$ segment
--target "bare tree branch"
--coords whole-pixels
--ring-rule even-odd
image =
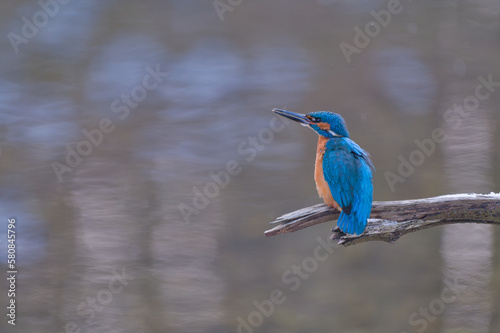
[[[337,226],[333,230],[332,239],[342,245],[347,246],[368,241],[379,240],[393,243],[405,234],[440,225],[458,223],[477,223],[500,224],[500,194],[492,193],[488,195],[476,194],[459,194],[412,200],[373,202],[370,218],[363,234],[359,235],[345,235]],[[295,231],[321,223],[337,219],[340,214],[337,210],[322,204],[318,204],[283,215],[271,223],[280,223],[275,227],[264,232],[267,237]]]

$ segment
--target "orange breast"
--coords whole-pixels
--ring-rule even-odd
[[[334,207],[340,211],[342,210],[338,204],[333,198],[329,187],[324,177],[323,168],[323,158],[325,151],[325,146],[328,139],[322,136],[319,136],[316,157],[314,178],[316,183],[316,187],[319,195],[324,201],[328,205]]]

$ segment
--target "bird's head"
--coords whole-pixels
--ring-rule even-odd
[[[320,135],[327,138],[344,137],[349,138],[349,134],[344,119],[339,114],[327,111],[323,111],[311,112],[307,114],[302,114],[279,109],[272,109],[275,113],[297,122],[304,126],[308,126]]]

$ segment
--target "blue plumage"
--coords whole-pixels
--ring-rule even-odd
[[[329,187],[334,200],[339,204],[342,209],[337,224],[342,231],[349,234],[361,234],[364,230],[371,211],[373,190],[372,181],[372,170],[373,166],[368,153],[358,146],[355,142],[348,138],[344,137],[338,138],[331,138],[327,141],[323,159],[323,170],[325,179]]]
[[[360,234],[364,231],[371,212],[373,192],[372,175],[373,165],[367,152],[349,138],[349,134],[344,119],[338,114],[326,111],[311,112],[305,115],[284,110],[274,109],[274,112],[307,126],[317,132],[320,137],[318,144],[316,160],[315,180],[319,194],[328,205],[342,209],[337,224],[342,231],[348,234]]]

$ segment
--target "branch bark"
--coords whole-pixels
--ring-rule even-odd
[[[363,234],[359,235],[346,235],[337,227],[333,228],[331,239],[342,245],[347,246],[368,241],[378,240],[393,243],[405,234],[445,224],[464,223],[475,223],[500,224],[500,194],[492,193],[488,195],[476,194],[463,194],[449,195],[413,200],[391,201],[383,201],[373,202],[370,218]],[[337,210],[324,204],[318,204],[283,215],[270,224],[280,223],[275,227],[264,232],[267,237],[299,230],[321,223],[337,219],[340,214]]]

